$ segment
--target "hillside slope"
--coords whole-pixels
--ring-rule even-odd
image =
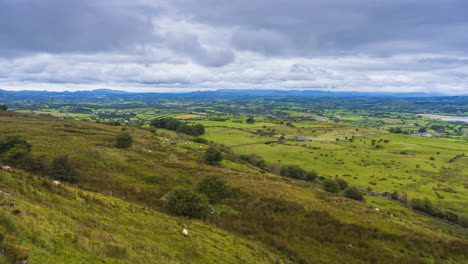
[[[72,162],[78,169],[83,179],[80,183],[66,187],[52,185],[48,179],[18,171],[1,173],[0,190],[11,193],[12,197],[3,197],[4,202],[13,202],[20,213],[13,215],[10,208],[2,206],[0,224],[17,239],[15,243],[31,248],[31,263],[67,263],[331,263],[461,263],[468,259],[467,232],[460,228],[416,213],[383,199],[368,197],[366,204],[325,192],[309,183],[278,177],[233,161],[227,161],[224,166],[211,166],[201,162],[201,157],[206,145],[192,142],[179,137],[176,144],[162,144],[176,140],[172,136],[157,132],[127,128],[136,141],[132,148],[123,150],[113,147],[114,141],[121,128],[79,121],[51,119],[5,112],[0,115],[0,132],[4,135],[20,135],[32,143],[34,153],[49,159],[62,154],[68,154]],[[167,215],[160,197],[176,187],[194,185],[203,175],[220,175],[228,181],[233,191],[232,197],[221,204],[215,206],[215,214],[202,221],[196,221]],[[191,235],[184,238],[180,232],[186,227]]]

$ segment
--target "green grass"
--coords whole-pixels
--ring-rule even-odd
[[[83,177],[83,182],[72,186],[54,186],[46,179],[24,173],[18,170],[12,173],[0,172],[0,189],[13,194],[11,198],[3,197],[5,201],[14,201],[22,214],[12,216],[10,208],[0,206],[0,224],[9,228],[19,244],[31,249],[31,263],[326,263],[334,262],[361,263],[463,263],[468,257],[462,249],[466,247],[467,232],[450,225],[415,213],[394,204],[383,204],[381,213],[376,213],[374,207],[382,202],[369,198],[369,203],[362,203],[327,193],[309,183],[289,179],[263,172],[234,160],[226,160],[216,166],[210,166],[201,161],[205,146],[189,142],[172,134],[159,130],[155,133],[146,130],[126,128],[136,141],[130,149],[118,149],[113,146],[115,137],[123,128],[87,122],[46,118],[3,112],[0,116],[0,130],[3,135],[21,135],[33,144],[33,153],[51,158],[66,152]],[[355,164],[354,150],[362,154],[356,158],[371,156],[376,170],[383,168],[391,157],[396,157],[395,150],[356,149],[344,142],[323,143],[309,142],[315,149],[274,144],[268,145],[262,144],[233,148],[246,153],[255,153],[275,162],[279,157],[282,161],[306,165],[326,176],[362,169]],[[229,199],[215,206],[216,213],[204,220],[197,221],[167,215],[160,197],[175,188],[194,186],[204,175],[218,174],[228,181],[233,191]],[[423,170],[438,172],[430,163],[420,163]],[[394,222],[387,220],[391,209],[399,220]],[[183,237],[180,232],[186,227],[191,235]],[[166,141],[180,141],[174,145],[160,143]],[[344,167],[336,158],[346,158]],[[453,178],[453,182],[465,177],[461,174]]]

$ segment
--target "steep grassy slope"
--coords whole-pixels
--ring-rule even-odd
[[[236,236],[197,221],[169,216],[141,206],[122,201],[122,200],[72,188],[63,185],[55,186],[51,181],[17,171],[11,172],[0,171],[0,189],[12,196],[0,195],[0,203],[14,203],[14,208],[0,205],[0,226],[5,228],[6,234],[14,236],[17,244],[31,249],[30,263],[217,263],[221,261],[227,263],[273,263],[281,260],[252,242],[248,242]],[[183,228],[189,229],[189,236],[185,237],[182,233]]]
[[[113,147],[115,137],[121,128],[86,122],[42,118],[5,112],[0,117],[0,132],[4,135],[21,135],[33,144],[33,153],[45,155],[48,159],[64,153],[68,154],[84,179],[78,185],[63,188],[51,185],[49,181],[19,172],[3,173],[0,189],[14,194],[12,198],[22,213],[12,216],[10,208],[1,207],[3,223],[17,237],[18,243],[31,248],[31,260],[51,259],[50,263],[80,263],[68,260],[79,259],[83,263],[103,262],[118,263],[210,263],[253,263],[257,262],[278,263],[328,263],[333,262],[362,263],[461,263],[467,260],[467,233],[460,228],[423,216],[379,198],[370,198],[364,203],[329,194],[311,184],[288,179],[265,173],[231,161],[223,163],[228,167],[210,166],[200,160],[206,146],[178,138],[178,144],[162,144],[175,139],[163,133],[152,133],[146,130],[128,129],[135,139],[133,148],[124,150]],[[233,188],[233,196],[215,208],[216,213],[201,222],[164,215],[164,204],[159,198],[177,186],[191,186],[206,174],[222,175]],[[183,237],[180,230],[186,226],[194,236]]]

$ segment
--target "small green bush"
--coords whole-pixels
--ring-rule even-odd
[[[128,148],[132,145],[133,141],[133,139],[131,135],[127,132],[122,132],[118,134],[116,138],[116,142],[115,146],[119,148]]]
[[[218,164],[223,158],[223,156],[220,150],[216,148],[212,147],[208,147],[210,148],[206,149],[203,159],[205,161],[210,164]]]
[[[340,189],[343,190],[347,188],[348,186],[347,180],[346,182],[345,180],[340,178],[336,178],[335,180],[338,184]]]
[[[334,180],[330,179],[327,179],[323,181],[323,187],[326,191],[334,193],[338,193],[340,189],[340,185]]]
[[[68,155],[62,155],[57,157],[52,161],[51,166],[49,172],[50,177],[54,179],[71,183],[76,183],[80,181],[81,180],[79,172],[74,167],[69,160]]]
[[[224,179],[219,176],[215,175],[208,175],[201,180],[197,185],[196,190],[201,193],[205,195],[209,199],[210,203],[217,203],[228,197],[229,193],[229,188],[227,183]]]
[[[344,192],[345,197],[347,197],[356,200],[360,201],[364,201],[364,197],[362,193],[355,187],[347,187]]]
[[[184,216],[195,218],[200,218],[205,217],[208,213],[207,206],[208,208],[208,199],[203,195],[197,193],[190,189],[184,188],[176,188],[169,196],[167,206],[169,212],[175,215]]]

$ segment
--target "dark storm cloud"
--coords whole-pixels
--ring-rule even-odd
[[[331,54],[340,54],[348,52],[355,52],[392,54],[396,52],[423,51],[432,51],[442,49],[458,52],[466,52],[466,44],[468,40],[468,1],[460,0],[448,0],[444,1],[428,0],[396,0],[392,1],[364,0],[359,1],[343,0],[334,1],[326,0],[254,0],[207,0],[203,1],[191,0],[174,0],[180,10],[198,22],[229,27],[234,26],[238,27],[238,34],[234,34],[233,41],[235,46],[242,49],[255,50],[267,54],[281,54],[288,50],[292,50],[301,55],[322,53]],[[271,47],[271,39],[265,38],[263,42],[260,40],[262,32],[278,32],[282,37],[280,45],[288,41],[289,45]],[[256,35],[250,32],[260,32],[256,42],[242,36]]]
[[[46,52],[50,53],[65,52],[89,52],[104,51],[123,48],[133,45],[146,43],[154,40],[153,27],[151,21],[151,16],[158,12],[154,9],[146,11],[137,5],[129,5],[122,1],[82,0],[0,0],[0,52]]]

